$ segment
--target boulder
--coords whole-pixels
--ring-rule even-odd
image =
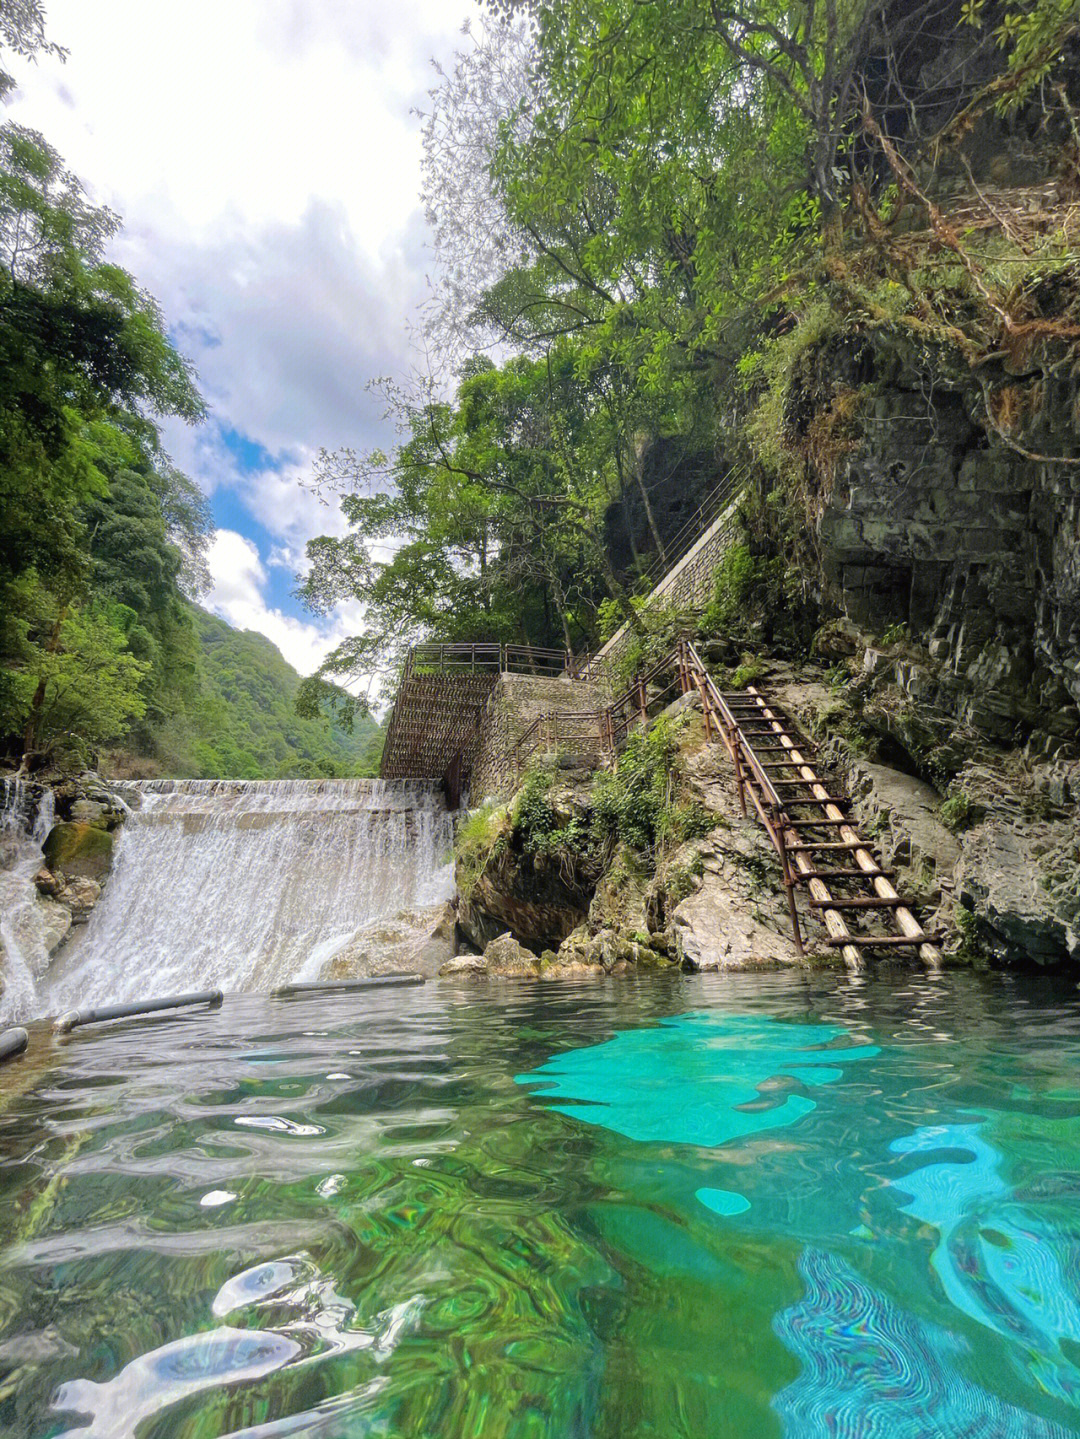
[[[70,932],[73,922],[72,913],[64,904],[50,898],[39,896],[36,903],[36,921],[41,940],[49,956],[53,955]]]
[[[56,824],[45,840],[43,850],[49,869],[62,871],[66,879],[86,878],[100,881],[108,875],[112,862],[114,842],[111,833],[86,823],[69,821]]]
[[[483,955],[458,955],[446,963],[438,971],[440,977],[457,978],[487,978],[487,967]]]
[[[673,916],[677,956],[685,967],[692,970],[716,970],[788,967],[798,963],[783,895],[759,868],[748,868],[741,858],[719,844],[702,843],[703,867],[700,887],[677,906]]]
[[[555,947],[586,918],[597,875],[589,873],[566,872],[550,857],[524,854],[511,844],[491,855],[467,894],[458,899],[458,924],[468,943],[481,950],[491,941],[507,931],[539,949]]]
[[[505,933],[489,943],[482,956],[489,975],[500,978],[525,979],[536,978],[540,970],[540,963],[537,956],[518,942],[511,934]]]
[[[57,895],[58,900],[69,912],[74,923],[85,923],[101,895],[102,887],[97,881],[83,877],[76,877],[66,882]]]
[[[432,978],[454,954],[455,915],[451,905],[444,904],[414,911],[405,911],[357,930],[324,965],[319,977],[328,981],[404,971],[420,973]]]
[[[502,978],[509,979],[535,979],[540,975],[541,963],[537,956],[518,943],[511,934],[505,933],[488,943],[482,955],[461,955],[447,962],[439,971],[440,977]]]
[[[107,805],[98,800],[83,798],[78,798],[71,803],[69,814],[71,822],[91,825],[98,828],[108,828],[110,816]]]
[[[63,880],[46,867],[42,867],[34,874],[33,881],[40,894],[50,896],[54,898],[58,896],[64,887]]]

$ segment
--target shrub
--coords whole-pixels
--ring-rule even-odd
[[[597,842],[610,845],[619,841],[641,852],[655,851],[707,833],[713,821],[701,805],[680,799],[682,765],[678,742],[679,725],[661,717],[647,733],[633,733],[615,771],[598,773],[594,781],[592,795],[592,832]]]
[[[469,898],[488,862],[507,841],[507,810],[505,805],[492,803],[471,812],[459,822],[456,830],[454,847],[458,890],[465,898]]]
[[[969,796],[961,789],[942,802],[939,813],[942,821],[952,832],[961,832],[973,822],[973,807]]]

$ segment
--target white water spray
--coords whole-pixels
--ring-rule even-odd
[[[266,990],[292,979],[313,977],[354,934],[375,921],[447,899],[452,892],[451,852],[452,822],[436,786],[425,782],[356,780],[299,781],[155,781],[114,785],[135,811],[120,830],[112,875],[84,933],[55,960],[42,994],[49,1013],[70,1006],[139,999],[190,989]]]
[[[38,982],[48,966],[50,957],[44,911],[32,878],[43,863],[41,846],[53,824],[53,792],[47,788],[37,801],[25,780],[7,775],[0,782],[0,996],[0,1023],[26,1019],[39,1012]]]

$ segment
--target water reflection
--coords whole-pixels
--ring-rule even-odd
[[[443,985],[334,1000],[228,1001],[220,1013],[86,1031],[4,1071],[0,1124],[0,1432],[14,1439],[69,1435],[178,1439],[493,1434],[511,1439],[857,1435],[1056,1436],[1077,1430],[1077,1193],[1080,1188],[1080,1023],[1075,992],[999,979],[887,980],[775,975],[457,990]]]

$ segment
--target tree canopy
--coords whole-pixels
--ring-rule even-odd
[[[435,240],[433,296],[425,315],[434,372],[407,394],[391,394],[402,438],[390,455],[323,454],[315,479],[340,491],[349,535],[313,541],[305,595],[316,607],[354,596],[365,602],[366,630],[327,661],[325,677],[393,671],[407,642],[422,637],[514,640],[579,647],[595,640],[613,616],[634,623],[633,591],[649,557],[665,555],[681,513],[672,490],[697,498],[737,463],[767,464],[800,341],[820,334],[823,310],[835,328],[895,328],[975,364],[1021,326],[1046,324],[1031,288],[1002,283],[998,254],[978,251],[945,221],[934,194],[982,193],[976,172],[1008,115],[1034,104],[1028,124],[1072,153],[1078,131],[1065,56],[1080,31],[1080,10],[1071,0],[750,0],[488,0],[486,23],[435,85],[424,121],[425,201]],[[1040,253],[1013,246],[1034,274],[1058,242],[1047,238]]]

